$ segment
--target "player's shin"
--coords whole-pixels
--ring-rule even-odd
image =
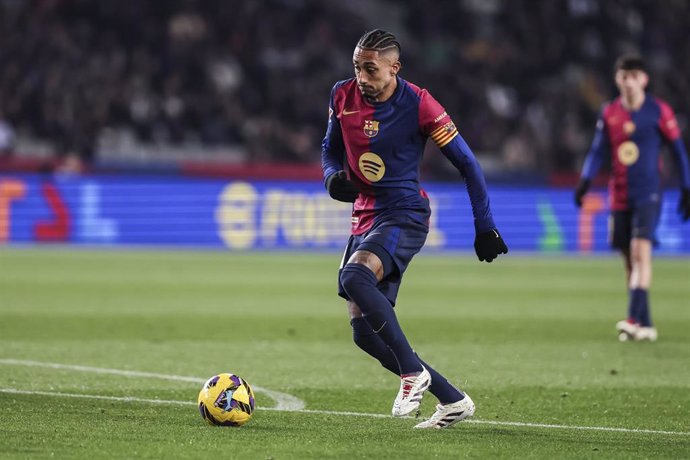
[[[349,263],[343,269],[341,273],[341,284],[349,296],[359,307],[363,313],[365,319],[374,331],[393,352],[400,366],[400,375],[418,373],[424,369],[412,350],[399,324],[394,311],[389,301],[377,288],[378,281],[374,273],[364,265]]]
[[[374,331],[363,317],[352,318],[351,323],[353,331],[353,340],[358,347],[377,360],[385,368],[396,375],[400,375],[400,367],[392,351]]]
[[[400,375],[399,366],[394,354],[378,335],[374,333],[372,329],[363,317],[356,317],[351,320],[351,325],[353,329],[353,340],[358,347],[374,358],[379,361],[382,366],[396,375]],[[456,402],[462,400],[465,395],[437,371],[422,359],[415,353],[419,361],[429,372],[432,378],[432,382],[429,391],[438,399],[441,404],[447,404]]]

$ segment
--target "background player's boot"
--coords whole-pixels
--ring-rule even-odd
[[[618,337],[620,341],[624,341],[633,340],[637,333],[639,328],[640,328],[638,324],[629,320],[623,320],[616,323],[616,329],[618,333]]]
[[[655,327],[644,327],[640,326],[634,336],[634,341],[648,341],[653,342],[657,340],[658,336],[657,331]]]
[[[473,415],[475,411],[475,405],[469,395],[465,394],[465,398],[457,402],[443,405],[439,403],[436,407],[436,412],[427,420],[416,425],[414,428],[427,429],[439,429],[446,428]]]
[[[431,375],[424,367],[422,371],[419,375],[414,375],[401,377],[401,384],[399,392],[394,402],[392,410],[392,415],[397,417],[407,415],[418,409],[425,391],[431,386]]]

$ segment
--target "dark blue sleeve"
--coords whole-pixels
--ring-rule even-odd
[[[681,137],[680,137],[671,143],[672,150],[675,157],[676,163],[678,170],[681,187],[685,189],[690,189],[690,168],[687,151]]]
[[[441,148],[442,152],[460,172],[465,181],[473,212],[475,229],[478,234],[492,230],[495,226],[490,208],[490,202],[486,186],[484,177],[479,164],[470,148],[461,136],[458,134],[447,144]]]
[[[329,103],[329,116],[326,134],[322,142],[321,159],[321,163],[323,171],[324,180],[334,173],[344,169],[343,161],[345,150],[340,123],[336,116],[336,110],[334,106],[334,95],[338,85],[335,85],[331,92]]]
[[[608,135],[605,126],[604,120],[601,114],[596,125],[596,132],[591,146],[584,163],[581,174],[581,179],[592,180],[603,164],[606,157],[610,155]]]

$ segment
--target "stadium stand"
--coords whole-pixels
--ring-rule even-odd
[[[687,114],[690,109],[690,42],[686,39],[689,2],[627,0],[613,3],[590,0],[560,0],[547,2],[470,0],[437,2],[432,9],[422,0],[404,2],[283,0],[259,2],[196,0],[117,2],[110,0],[0,0],[0,143],[3,168],[42,164],[43,159],[75,158],[91,168],[141,168],[170,170],[244,170],[248,164],[288,163],[314,172],[325,124],[327,98],[332,82],[352,75],[349,63],[352,44],[368,28],[383,27],[396,31],[403,43],[403,62],[414,62],[401,75],[425,86],[444,103],[489,174],[570,174],[577,170],[591,140],[593,123],[601,103],[614,95],[611,64],[620,52],[641,51],[650,61],[654,93],[674,103],[684,133],[689,134]],[[455,174],[445,161],[430,154],[423,165],[428,176],[441,180]]]

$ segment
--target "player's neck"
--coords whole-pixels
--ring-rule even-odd
[[[636,111],[640,109],[644,102],[646,96],[644,91],[637,94],[632,94],[627,97],[625,95],[621,95],[621,102],[624,108],[629,111]]]

